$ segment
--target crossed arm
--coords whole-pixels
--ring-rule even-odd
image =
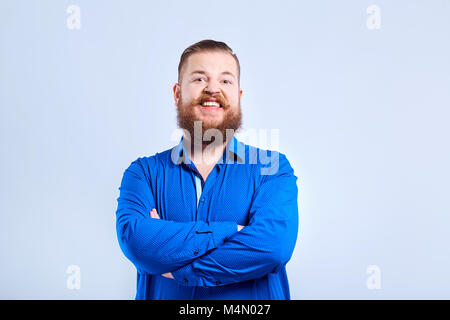
[[[278,172],[274,175],[264,177],[252,200],[249,225],[244,228],[232,222],[207,223],[199,221],[195,222],[181,223],[160,219],[156,211],[151,209],[155,208],[148,184],[139,177],[139,167],[135,165],[127,169],[122,182],[118,211],[117,228],[119,242],[124,253],[139,269],[151,274],[160,275],[173,279],[183,286],[217,286],[260,278],[271,272],[279,271],[291,257],[297,237],[298,223],[297,191],[296,178],[287,160],[280,155],[280,164]],[[197,232],[198,228],[203,228],[204,232]]]
[[[150,217],[156,219],[160,219],[159,214],[158,214],[156,209],[154,207],[150,213]],[[163,274],[161,275],[167,278],[174,279],[174,278],[171,272],[168,272]],[[245,227],[241,225],[237,225],[237,231],[239,231],[243,229]]]
[[[149,177],[140,161],[136,160],[126,169],[122,179],[116,215],[116,230],[119,244],[125,256],[136,266],[137,270],[154,275],[158,275],[175,270],[191,262],[200,256],[217,247],[233,234],[237,232],[237,224],[231,221],[217,222],[194,221],[190,222],[178,222],[161,219],[152,219],[149,214],[150,210],[156,207],[151,186],[148,182]]]

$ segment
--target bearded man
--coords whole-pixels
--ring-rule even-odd
[[[234,134],[242,125],[240,67],[238,58],[224,42],[203,40],[187,48],[181,56],[178,68],[178,81],[173,88],[178,124],[184,133],[177,146],[149,157],[142,157],[132,162],[123,175],[116,214],[116,228],[119,244],[124,254],[137,268],[137,288],[136,299],[192,300],[197,299],[264,299],[290,300],[290,293],[286,265],[293,253],[298,231],[297,177],[284,154],[251,146],[238,141]]]

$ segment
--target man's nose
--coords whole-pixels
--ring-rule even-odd
[[[210,83],[205,87],[205,90],[204,88],[205,93],[212,95],[215,94],[220,93],[220,89],[219,88],[216,84]]]

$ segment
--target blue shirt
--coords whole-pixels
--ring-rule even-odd
[[[297,178],[284,154],[247,145],[233,137],[227,144],[222,157],[215,165],[205,182],[185,151],[182,137],[179,144],[173,148],[149,157],[138,158],[125,170],[121,183],[116,216],[116,228],[119,244],[125,256],[133,263],[137,270],[137,290],[136,299],[163,299],[167,300],[186,299],[249,299],[254,300],[267,299],[290,299],[289,285],[285,267],[293,252],[298,232]],[[151,218],[149,214],[154,207],[161,219]],[[175,279],[160,276],[170,271]],[[246,226],[237,232],[237,224]]]

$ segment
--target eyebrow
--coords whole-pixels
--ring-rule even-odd
[[[197,70],[193,71],[189,74],[192,75],[196,73],[201,74],[205,74],[206,76],[207,72],[200,70]],[[234,77],[235,79],[235,75],[231,72],[227,71],[225,71],[220,74],[223,74],[230,75]]]

